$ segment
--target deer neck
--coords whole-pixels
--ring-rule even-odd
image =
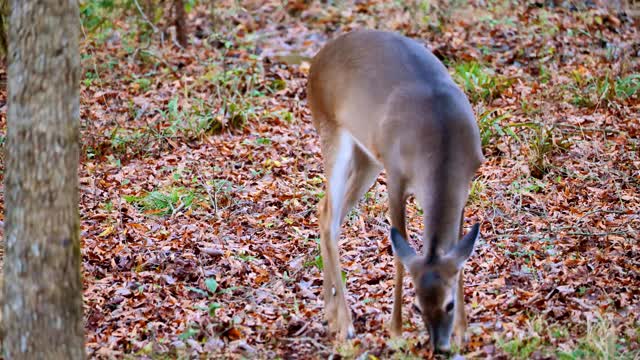
[[[426,257],[432,261],[448,252],[459,241],[460,224],[464,202],[461,200],[462,196],[456,192],[456,187],[451,183],[447,182],[446,177],[442,177],[437,180],[428,182],[424,187],[426,191],[421,192],[417,194],[418,200],[424,211],[423,220],[424,221],[423,250]]]

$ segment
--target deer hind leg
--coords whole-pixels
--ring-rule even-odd
[[[329,139],[323,139],[325,155],[332,156],[326,161],[328,176],[327,193],[320,206],[321,248],[323,263],[325,313],[332,331],[337,332],[338,339],[346,339],[355,335],[352,323],[351,313],[346,301],[346,290],[342,280],[338,246],[339,237],[342,220],[347,213],[370,186],[380,172],[380,168],[363,152],[346,131],[337,131],[335,138],[335,144],[328,144]]]

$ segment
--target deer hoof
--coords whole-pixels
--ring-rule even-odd
[[[345,329],[343,329],[339,331],[337,335],[337,339],[340,341],[345,341],[350,340],[355,338],[355,331],[352,325],[350,325]]]
[[[397,325],[392,323],[389,329],[390,333],[392,337],[402,337],[402,327],[401,325]]]

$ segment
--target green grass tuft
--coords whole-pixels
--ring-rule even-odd
[[[572,72],[573,82],[569,87],[571,94],[570,102],[574,105],[588,108],[598,106],[603,104],[608,105],[616,102],[623,103],[633,98],[637,98],[640,94],[640,74],[633,74],[622,77],[613,77],[608,74],[600,77],[583,76],[579,71]]]
[[[475,62],[458,63],[454,68],[453,78],[463,89],[472,103],[476,103],[480,101],[485,101],[489,102],[497,97],[511,85],[510,80],[496,74],[494,70],[483,66]]]
[[[124,196],[125,201],[135,205],[142,211],[149,213],[160,215],[172,215],[178,212],[178,211],[191,208],[196,197],[195,192],[184,188],[174,188],[167,192],[153,191],[143,196]]]

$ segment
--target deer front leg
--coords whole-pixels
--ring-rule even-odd
[[[465,341],[465,334],[468,324],[466,316],[465,304],[464,299],[464,271],[465,270],[461,269],[457,280],[456,303],[456,311],[454,321],[454,334],[456,339],[456,343],[458,348],[462,349]]]
[[[394,256],[395,270],[396,270],[394,282],[394,299],[392,317],[390,329],[392,336],[402,336],[402,311],[403,289],[404,267],[400,259],[396,256]]]
[[[468,325],[466,315],[464,296],[464,269],[461,269],[458,276],[457,282],[456,299],[455,298],[456,306],[456,311],[454,315],[454,334],[457,346],[461,349],[465,341],[465,333]],[[459,238],[463,238],[464,210],[463,208],[460,218]]]
[[[390,327],[391,336],[402,336],[402,313],[403,291],[403,282],[405,270],[403,264],[398,256],[394,255],[395,272],[394,289],[394,299],[392,317]],[[390,176],[389,187],[389,205],[391,225],[397,229],[403,237],[407,238],[406,234],[405,213],[405,197],[402,184],[394,183]]]

